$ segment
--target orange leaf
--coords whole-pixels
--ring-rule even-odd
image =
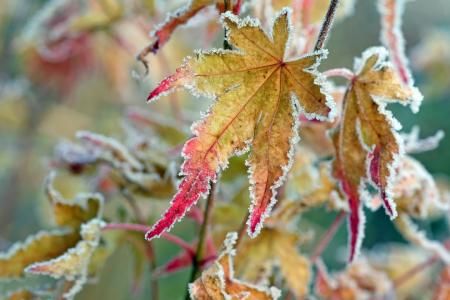
[[[325,58],[328,52],[324,50],[306,55],[291,61],[285,61],[285,54],[291,38],[291,9],[285,8],[279,12],[274,21],[271,33],[267,34],[261,27],[258,20],[249,18],[241,20],[229,12],[222,15],[221,21],[227,30],[227,40],[241,51],[215,50],[209,52],[197,51],[197,58],[187,58],[184,65],[173,75],[164,80],[150,95],[147,100],[151,101],[177,88],[187,88],[195,95],[206,95],[216,99],[203,120],[194,124],[192,129],[196,136],[187,143],[183,151],[185,162],[182,168],[182,174],[186,175],[181,183],[169,209],[162,218],[146,236],[147,240],[159,235],[173,225],[175,221],[181,219],[188,208],[196,202],[200,195],[205,195],[209,192],[210,180],[216,181],[216,173],[221,168],[226,168],[229,156],[242,154],[253,148],[247,161],[252,185],[251,196],[253,200],[249,222],[249,234],[253,237],[257,235],[276,200],[276,189],[283,183],[286,174],[292,165],[293,145],[298,141],[297,130],[300,110],[309,118],[315,118],[319,120],[332,120],[336,115],[336,109],[331,96],[327,95],[324,88],[324,78],[316,69],[321,59]]]

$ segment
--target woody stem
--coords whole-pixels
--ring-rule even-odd
[[[208,230],[214,205],[215,198],[218,188],[221,173],[219,172],[217,176],[216,182],[213,182],[206,202],[206,205],[203,217],[203,222],[200,229],[199,238],[197,249],[196,253],[193,260],[193,267],[190,280],[189,281],[190,283],[195,281],[195,279],[199,276],[200,270],[200,266],[201,266],[204,254],[205,243],[207,239],[208,234]],[[189,299],[189,293],[186,298]]]
[[[340,0],[331,0],[329,7],[329,8],[323,22],[316,44],[314,48],[314,51],[318,51],[323,49],[325,42],[331,28],[337,9],[340,3]]]
[[[335,234],[336,232],[339,228],[347,212],[341,211],[329,228],[310,257],[311,262],[314,263],[316,260],[321,254]]]

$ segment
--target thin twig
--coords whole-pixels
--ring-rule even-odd
[[[145,219],[140,210],[135,199],[129,192],[127,188],[121,188],[121,192],[131,207],[138,222],[142,226],[146,226]],[[149,242],[145,244],[146,249],[146,253],[150,260],[149,262],[150,268],[152,272],[156,269],[156,261],[155,252],[152,244],[153,243]],[[159,290],[157,280],[155,276],[151,276],[151,283],[152,299],[159,300]],[[136,225],[135,223],[131,225]]]
[[[136,201],[133,196],[129,193],[128,189],[124,188],[122,188],[121,191],[122,194],[125,198],[131,207],[136,218],[139,224],[145,225],[145,219],[142,214],[138,206]]]
[[[205,243],[207,239],[208,231],[209,226],[214,205],[215,195],[216,195],[220,178],[220,171],[217,176],[216,182],[212,183],[210,192],[207,199],[203,219],[202,225],[200,229],[199,238],[197,249],[193,262],[193,266],[191,276],[189,282],[194,282],[197,277],[199,276],[200,268],[203,258]],[[186,299],[189,299],[189,294],[187,294]]]
[[[414,276],[428,267],[434,264],[440,260],[438,257],[434,256],[417,265],[393,281],[393,288],[395,289],[410,279]]]
[[[412,268],[402,275],[393,281],[393,288],[395,289],[413,277],[413,276],[422,271],[428,267],[440,261],[440,258],[436,256],[433,256],[421,263]],[[445,240],[444,245],[446,249],[450,249],[450,240]]]
[[[238,250],[240,246],[241,245],[244,238],[245,233],[248,227],[247,221],[251,213],[247,212],[246,216],[245,216],[238,233],[238,238],[235,245],[235,249]]]
[[[328,229],[327,231],[313,252],[310,258],[310,259],[313,264],[316,260],[321,254],[335,234],[336,232],[339,228],[347,212],[341,211]]]
[[[322,74],[328,77],[335,76],[340,76],[346,78],[350,80],[353,80],[355,76],[354,75],[349,69],[343,68],[336,68],[338,69],[333,69],[323,72]]]
[[[325,42],[332,25],[337,9],[340,3],[340,0],[331,0],[329,8],[325,17],[315,46],[314,51],[318,51],[323,49]]]

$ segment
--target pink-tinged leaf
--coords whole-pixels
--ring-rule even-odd
[[[208,7],[215,6],[220,13],[224,12],[224,4],[223,0],[191,0],[187,5],[179,9],[173,13],[168,13],[168,14],[164,23],[160,24],[150,33],[150,37],[154,40],[149,44],[137,55],[137,59],[143,63],[146,69],[146,76],[148,73],[148,63],[149,63],[145,57],[151,52],[155,53],[163,47],[168,41],[177,27],[185,24],[195,16],[203,11]],[[230,1],[234,14],[238,15],[241,9],[242,0],[235,0],[237,1],[230,0]]]
[[[393,197],[393,182],[400,159],[404,154],[403,143],[397,131],[402,127],[386,108],[387,104],[395,101],[405,105],[410,104],[412,110],[416,112],[421,101],[422,97],[416,88],[404,86],[389,63],[385,62],[387,51],[381,47],[367,49],[363,54],[361,59],[356,60],[354,75],[347,89],[344,99],[340,125],[332,134],[333,143],[335,150],[335,158],[333,162],[333,176],[341,182],[342,192],[348,197],[351,214],[349,218],[349,225],[350,261],[357,256],[363,235],[363,214],[360,202],[364,198],[371,202],[372,198],[368,192],[366,185],[370,184],[379,191],[387,214],[393,219],[397,214]]]
[[[390,58],[400,78],[404,85],[409,86],[413,86],[413,80],[408,65],[408,61],[405,55],[405,41],[401,29],[402,17],[406,0],[379,0],[378,8],[381,15],[381,25],[382,27],[380,39],[384,46],[389,50]]]
[[[192,264],[193,260],[192,254],[187,251],[183,250],[183,251],[179,252],[176,256],[172,257],[167,263],[155,270],[155,275],[158,276],[165,275],[171,273],[176,272],[188,267]]]
[[[327,84],[316,68],[327,52],[321,51],[303,56],[295,60],[285,61],[286,48],[292,35],[289,8],[285,8],[276,16],[270,36],[262,29],[258,20],[248,18],[241,20],[230,12],[223,14],[221,20],[227,31],[227,40],[241,51],[217,50],[197,53],[197,58],[187,58],[181,68],[173,75],[163,81],[149,97],[151,101],[168,92],[178,88],[188,88],[193,94],[214,97],[216,101],[209,109],[201,121],[194,123],[192,130],[196,137],[187,142],[182,153],[185,159],[181,173],[185,176],[168,210],[163,217],[146,236],[147,240],[158,236],[182,218],[187,209],[193,205],[201,195],[205,196],[209,193],[210,180],[214,181],[220,168],[226,168],[229,156],[242,154],[250,150],[250,145],[252,151],[246,163],[249,167],[252,203],[248,231],[250,236],[255,237],[276,201],[276,190],[283,182],[292,164],[293,146],[298,140],[297,130],[300,110],[311,119],[332,121],[337,113],[336,108],[331,96],[327,94]]]

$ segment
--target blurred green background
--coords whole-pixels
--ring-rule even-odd
[[[125,107],[133,105],[171,115],[169,99],[162,99],[150,105],[145,105],[146,96],[157,84],[179,66],[183,58],[202,46],[202,23],[178,29],[162,51],[166,60],[150,55],[150,77],[142,83],[131,78],[132,71],[143,72],[142,66],[133,58],[149,40],[147,32],[165,18],[164,14],[138,13],[136,17],[126,19],[99,33],[90,42],[95,62],[87,61],[85,69],[77,70],[84,62],[73,61],[57,72],[38,60],[33,50],[20,41],[31,19],[48,1],[0,0],[0,251],[6,250],[16,241],[23,240],[39,228],[51,228],[49,222],[42,218],[44,197],[41,184],[48,171],[42,159],[53,155],[53,146],[62,138],[74,140],[76,130],[87,130],[118,138],[124,134],[119,124]],[[389,107],[403,126],[403,131],[409,132],[413,125],[420,125],[422,138],[434,134],[440,129],[450,134],[450,0],[416,0],[407,3],[402,27],[406,41],[406,53],[410,58],[415,81],[425,97],[419,113],[414,114],[407,108],[395,104]],[[330,53],[327,60],[319,67],[320,71],[341,67],[352,68],[354,57],[360,56],[366,48],[379,45],[380,20],[375,0],[357,0],[353,15],[335,24],[326,47]],[[132,283],[133,261],[128,246],[118,249],[109,259],[97,284],[86,286],[76,299],[129,299]],[[404,242],[383,211],[367,212],[366,237],[362,246],[369,249],[380,243]],[[415,155],[432,174],[450,175],[450,138],[445,137],[437,150]],[[159,279],[161,299],[183,299],[190,269]],[[341,268],[345,263],[346,227],[342,226],[324,253],[325,262],[332,268]],[[299,223],[300,230],[314,229],[319,237],[334,220],[334,214],[317,208],[303,215]],[[432,239],[448,238],[448,227],[444,218],[419,223]],[[157,265],[161,265],[178,252],[168,241],[155,240]],[[203,99],[198,100],[184,92],[178,92],[183,105],[194,111],[204,110],[211,101]],[[69,178],[73,184],[60,192],[69,199],[78,191],[88,191],[89,187],[78,178]],[[194,238],[192,221],[185,220],[171,231],[187,240]],[[168,1],[156,1],[156,5],[165,6],[159,11],[173,11],[187,1]],[[149,299],[148,271],[143,279],[144,288],[138,299]],[[111,39],[127,37],[128,47],[111,47]],[[214,39],[214,47],[221,47],[221,37]],[[314,245],[304,245],[303,251],[309,251]],[[345,81],[335,80],[340,85]]]

